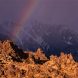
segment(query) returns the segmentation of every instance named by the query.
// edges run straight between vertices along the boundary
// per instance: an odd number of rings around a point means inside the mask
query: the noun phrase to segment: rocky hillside
[[[50,58],[47,58],[44,53],[40,48],[38,49],[36,49],[38,50],[34,52],[30,51],[24,51],[18,47],[12,42],[8,40],[4,41],[0,41],[0,78],[78,78],[78,63],[74,61],[74,60],[71,54],[64,54],[64,52],[61,52],[60,56],[59,57],[52,55],[51,54]]]

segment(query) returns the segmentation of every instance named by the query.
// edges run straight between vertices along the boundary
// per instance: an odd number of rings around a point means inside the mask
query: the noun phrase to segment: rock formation
[[[64,54],[64,52],[61,52],[60,56],[58,57],[54,55],[51,55],[50,58],[47,58],[44,53],[40,48],[38,49],[36,49],[38,50],[34,52],[30,51],[24,51],[15,45],[12,41],[7,40],[5,41],[0,41],[0,78],[78,78],[78,63],[74,61],[73,56],[72,58],[72,54]]]

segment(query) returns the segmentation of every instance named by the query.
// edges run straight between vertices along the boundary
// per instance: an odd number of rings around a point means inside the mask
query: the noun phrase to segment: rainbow
[[[35,9],[37,5],[39,0],[28,0],[28,4],[26,5],[25,6],[21,12],[19,20],[18,20],[14,26],[14,28],[11,35],[14,36],[18,36],[20,32],[23,28],[23,26],[28,20],[32,14]]]

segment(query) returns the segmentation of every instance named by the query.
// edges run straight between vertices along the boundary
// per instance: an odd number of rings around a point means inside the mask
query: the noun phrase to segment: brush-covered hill
[[[50,58],[47,58],[42,50],[39,47],[35,52],[29,51],[24,51],[15,45],[12,41],[7,40],[5,41],[0,41],[0,78],[78,78],[78,63],[74,61],[74,60],[71,54],[64,54],[62,51],[59,57],[55,56],[56,55],[51,55]]]

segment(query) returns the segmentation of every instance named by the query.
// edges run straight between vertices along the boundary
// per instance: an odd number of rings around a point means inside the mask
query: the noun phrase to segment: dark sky
[[[39,7],[39,12],[38,10],[35,19],[37,16],[40,20],[41,21],[52,24],[58,24],[56,25],[61,24],[67,25],[74,28],[77,27],[78,27],[78,21],[77,23],[78,17],[78,1],[76,0],[42,0],[42,2],[40,6]]]
[[[23,24],[25,25],[24,28],[28,26],[28,28],[31,21],[35,22],[33,21],[37,20],[39,22],[46,24],[50,24],[52,25],[56,24],[56,26],[61,25],[66,25],[71,28],[75,31],[77,31],[78,33],[78,0],[37,0],[39,1],[37,6],[36,7],[36,8],[32,14],[31,14],[29,19],[30,19],[28,23],[29,24]],[[16,20],[20,18],[20,15],[23,8],[26,8],[24,7],[28,4],[29,0],[0,0],[0,23],[3,23],[7,21],[12,21],[17,22]],[[10,26],[9,27],[4,26],[5,30],[10,28],[14,28]],[[1,30],[0,28],[0,32],[3,32],[2,28]],[[24,30],[26,30],[25,28]]]
[[[15,18],[17,18],[17,16],[22,8],[26,1],[24,0],[0,0],[0,21],[13,20]]]
[[[39,2],[37,9],[32,18],[45,23],[46,22],[53,24],[65,24],[77,26],[78,24],[77,19],[78,21],[78,0],[40,0],[40,4]],[[24,5],[26,5],[26,0],[0,0],[0,21],[11,20],[13,20],[17,18],[17,17]]]
[[[37,20],[41,22],[53,24],[65,24],[71,26],[75,26],[76,28],[78,24],[77,19],[78,21],[78,0],[38,0],[40,1],[36,9],[36,10],[31,17],[32,17],[33,20]],[[19,15],[21,10],[23,9],[24,5],[26,5],[27,1],[26,3],[27,0],[0,0],[0,19],[1,23],[3,21],[9,20],[13,20],[17,19],[18,15]]]

